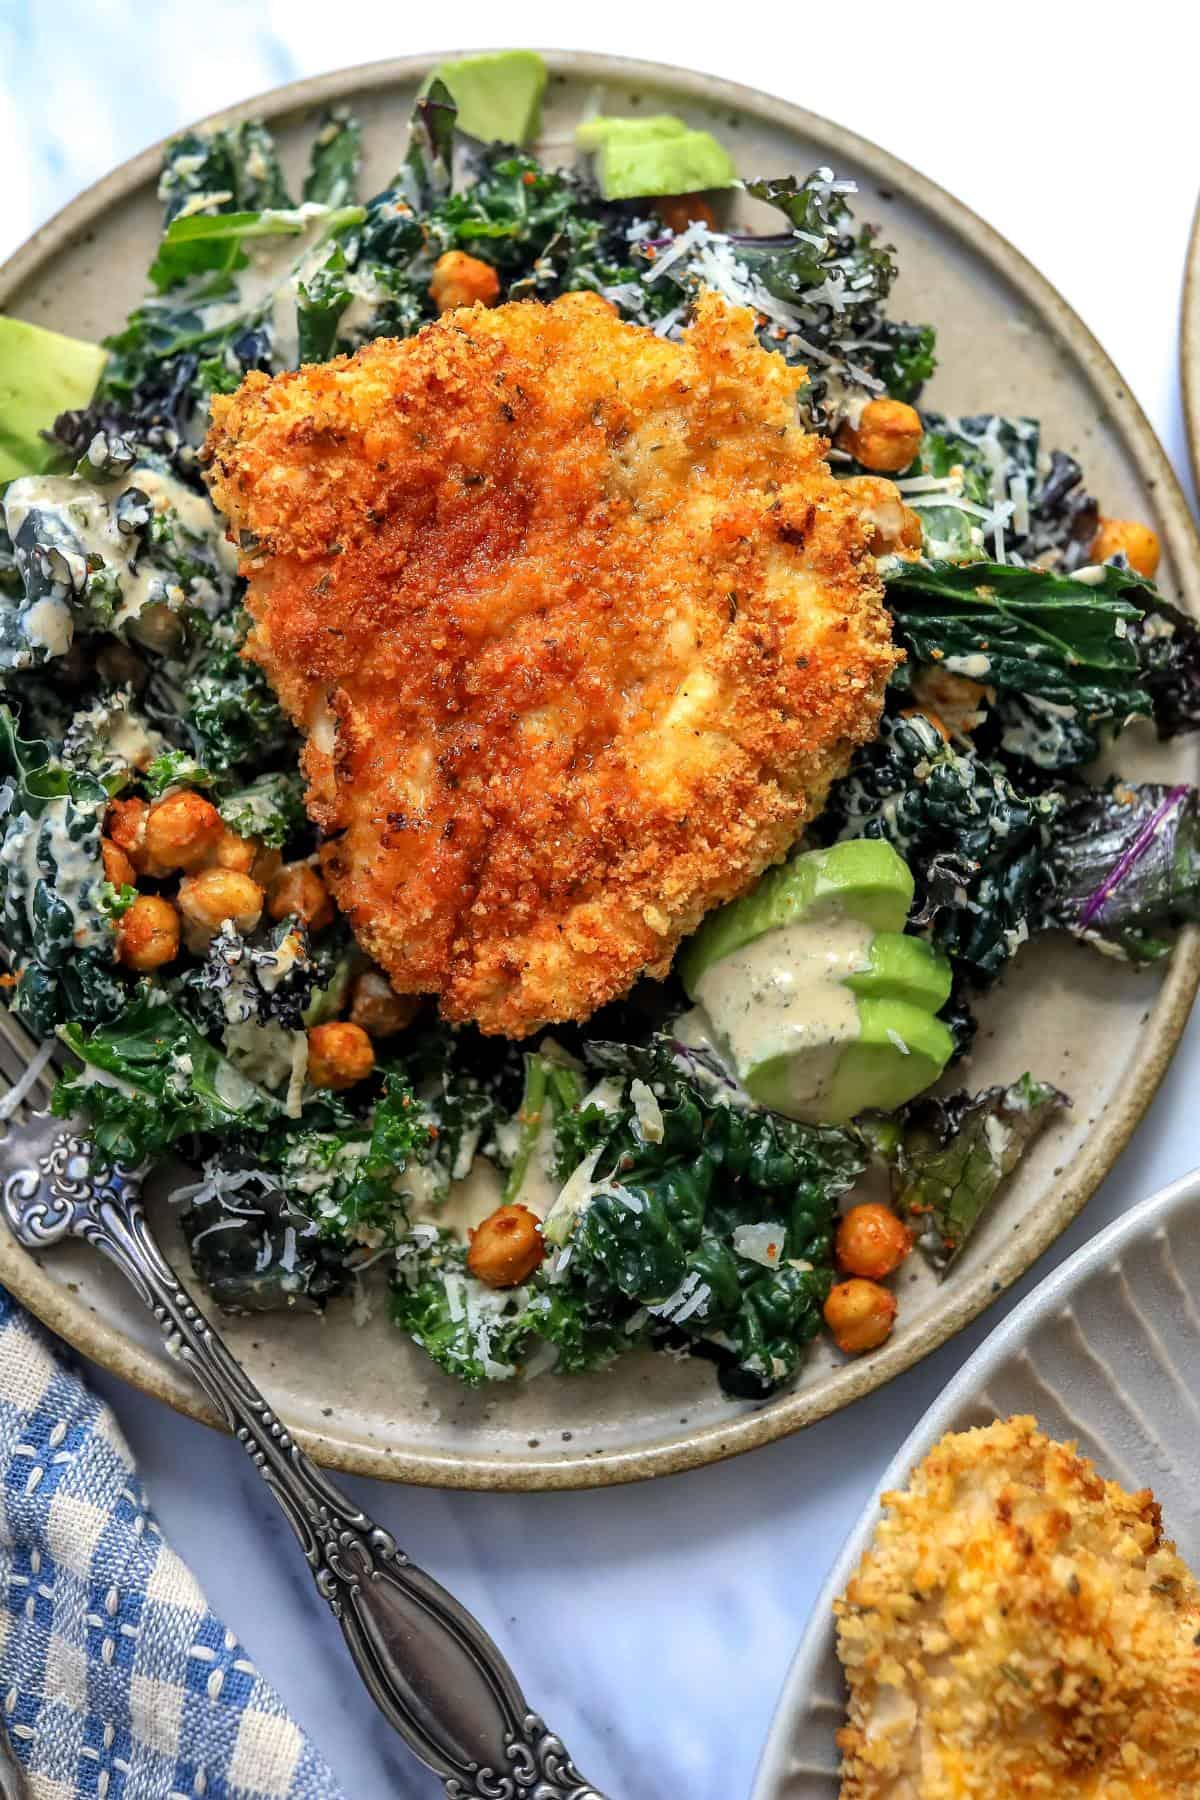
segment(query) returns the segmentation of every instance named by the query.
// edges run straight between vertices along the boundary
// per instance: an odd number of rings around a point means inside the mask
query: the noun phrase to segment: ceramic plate
[[[322,1462],[384,1477],[468,1487],[537,1488],[590,1485],[659,1475],[731,1455],[800,1428],[886,1381],[962,1327],[1037,1257],[1079,1209],[1114,1161],[1153,1093],[1180,1033],[1200,974],[1200,940],[1189,930],[1165,972],[1136,972],[1067,943],[1039,943],[1023,954],[1009,984],[989,996],[970,1072],[972,1085],[1012,1078],[1029,1068],[1075,1095],[1075,1111],[1042,1141],[947,1283],[938,1285],[914,1257],[897,1331],[879,1355],[847,1365],[824,1343],[815,1347],[798,1387],[759,1407],[723,1400],[708,1364],[641,1353],[598,1375],[468,1393],[438,1372],[379,1315],[358,1329],[348,1302],[335,1302],[324,1319],[263,1316],[229,1322],[228,1338],[304,1444]],[[1039,415],[1048,441],[1079,456],[1110,511],[1151,521],[1165,544],[1164,588],[1200,615],[1200,559],[1188,514],[1159,446],[1116,371],[1067,305],[1011,247],[944,192],[870,144],[798,108],[712,78],[604,57],[553,53],[542,150],[569,157],[573,122],[584,109],[671,111],[720,134],[745,174],[803,172],[825,162],[859,182],[858,217],[878,222],[899,251],[898,312],[938,325],[940,365],[929,398],[947,411],[997,410]],[[0,308],[76,335],[94,339],[113,329],[140,295],[159,228],[158,153],[151,150],[106,178],[52,221],[0,271]],[[205,1405],[115,1276],[81,1248],[64,1248],[36,1263],[5,1238],[0,1243],[0,1278],[73,1344],[150,1392],[203,1419]],[[432,58],[366,67],[283,88],[227,116],[265,115],[297,169],[319,108],[344,100],[363,118],[369,152],[364,192],[383,185],[399,160],[408,109]],[[1200,772],[1194,744],[1140,752],[1130,733],[1121,750],[1129,774],[1193,781]],[[742,219],[765,225],[765,208],[745,200]],[[164,1237],[173,1256],[183,1252],[164,1219]]]
[[[1184,413],[1194,483],[1200,489],[1200,200],[1193,221],[1187,256],[1180,325],[1181,378]]]
[[[942,1434],[1029,1412],[1056,1439],[1074,1439],[1104,1475],[1133,1490],[1150,1485],[1162,1507],[1165,1527],[1192,1568],[1200,1567],[1200,1500],[1195,1477],[1200,1429],[1200,1398],[1193,1378],[1200,1346],[1200,1172],[1194,1172],[1137,1206],[1076,1253],[1025,1299],[969,1360],[909,1437],[880,1481],[880,1492],[899,1487]],[[837,1800],[839,1785],[834,1734],[844,1717],[844,1691],[835,1646],[832,1601],[843,1591],[879,1520],[877,1502],[865,1510],[822,1591],[789,1674],[751,1800]]]

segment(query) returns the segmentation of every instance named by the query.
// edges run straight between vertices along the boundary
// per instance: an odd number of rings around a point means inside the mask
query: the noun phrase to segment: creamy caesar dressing
[[[215,332],[265,312],[271,333],[273,360],[283,369],[295,368],[299,362],[299,333],[297,311],[300,290],[324,264],[329,254],[328,237],[331,220],[346,218],[345,210],[337,213],[323,204],[308,201],[297,208],[272,214],[284,224],[285,230],[242,242],[248,263],[231,277],[235,295],[227,301],[208,302],[201,307],[206,332]]]
[[[502,1204],[503,1177],[497,1168],[485,1158],[477,1156],[472,1167],[465,1177],[451,1183],[449,1193],[441,1204],[414,1205],[411,1212],[412,1224],[433,1223],[451,1232],[458,1242],[467,1243],[469,1232],[475,1229]]]
[[[95,908],[94,892],[103,878],[99,855],[99,837],[94,824],[81,814],[67,795],[49,800],[38,818],[28,814],[10,824],[0,848],[0,864],[7,872],[6,884],[9,906],[22,906],[31,942],[39,940],[43,927],[37,891],[42,880],[70,910],[74,919],[73,941],[79,950],[107,942],[110,926]]]
[[[741,1082],[747,1082],[762,1064],[788,1058],[789,1112],[800,1118],[817,1110],[827,1095],[843,1050],[860,1035],[856,995],[845,984],[849,976],[869,969],[873,928],[865,923],[828,911],[769,931],[714,963],[696,982],[695,999],[711,1023],[715,1042]]]

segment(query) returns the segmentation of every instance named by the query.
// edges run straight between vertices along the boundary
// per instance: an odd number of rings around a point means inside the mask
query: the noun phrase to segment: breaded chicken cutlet
[[[1091,1462],[1039,1433],[1033,1418],[1016,1418],[942,1439],[913,1473],[906,1490],[882,1497],[887,1512],[842,1601],[836,1602],[838,1647],[850,1688],[849,1726],[842,1731],[842,1800],[1182,1800],[1200,1796],[1200,1588],[1162,1533],[1159,1509],[1148,1490],[1133,1494],[1098,1476]]]
[[[664,976],[680,938],[787,852],[878,720],[894,653],[881,585],[851,501],[822,463],[823,444],[795,423],[801,371],[756,344],[751,314],[705,294],[682,344],[626,324],[595,294],[456,311],[404,341],[376,340],[353,355],[273,378],[251,373],[234,396],[215,399],[207,453],[211,491],[242,548],[253,629],[248,646],[302,732],[310,814],[325,833],[323,872],[357,936],[401,993],[436,993],[445,1017],[518,1038],[548,1022],[585,1018],[647,974]]]

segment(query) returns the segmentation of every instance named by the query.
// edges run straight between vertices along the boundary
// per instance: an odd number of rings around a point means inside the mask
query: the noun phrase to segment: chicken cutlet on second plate
[[[850,1725],[839,1735],[844,1754],[842,1800],[1193,1800],[1200,1789],[1200,1587],[1163,1535],[1159,1509],[1148,1489],[1131,1495],[1068,1446],[1047,1439],[1028,1416],[944,1437],[914,1471],[905,1490],[884,1495],[886,1513],[837,1611],[839,1652],[850,1688]]]
[[[874,734],[894,653],[881,585],[853,504],[822,463],[823,443],[795,423],[801,371],[757,345],[751,314],[706,293],[681,344],[623,323],[599,295],[570,294],[549,305],[526,302],[452,312],[407,341],[377,340],[349,357],[272,378],[252,373],[234,396],[215,399],[207,451],[212,491],[242,549],[254,627],[248,645],[303,733],[309,812],[327,834],[325,874],[356,935],[401,992],[438,994],[445,1017],[518,1038],[551,1021],[585,1018],[645,974],[664,975],[680,939],[791,847],[860,742]]]

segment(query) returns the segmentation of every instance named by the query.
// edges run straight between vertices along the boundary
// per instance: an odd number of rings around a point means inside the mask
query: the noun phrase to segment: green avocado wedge
[[[915,889],[910,870],[893,848],[880,840],[862,839],[799,855],[763,876],[754,890],[712,916],[680,954],[679,972],[684,986],[751,1099],[790,1117],[814,1123],[843,1124],[868,1109],[891,1111],[923,1091],[939,1077],[954,1051],[951,1032],[935,1015],[949,997],[953,975],[948,961],[922,939],[904,932]]]
[[[922,939],[909,935],[879,931],[872,940],[868,951],[869,967],[848,976],[843,984],[864,999],[897,1000],[935,1014],[945,1003],[951,991],[952,973],[949,962]]]
[[[788,1116],[799,1116],[825,1124],[845,1124],[866,1109],[893,1111],[936,1081],[954,1050],[948,1027],[918,1006],[895,999],[858,999],[859,1034],[856,1040],[843,1047],[819,1105],[819,1122],[809,1101],[797,1107],[797,1054],[773,1056],[740,1072],[744,1087],[756,1101]]]
[[[597,153],[610,139],[645,140],[676,138],[687,134],[689,129],[683,121],[672,115],[659,114],[640,117],[625,117],[598,115],[579,123],[575,132],[576,149],[588,154]]]
[[[541,122],[541,105],[547,79],[546,63],[535,51],[513,50],[471,56],[443,62],[435,68],[425,86],[440,79],[451,94],[457,109],[457,127],[482,142],[524,145],[537,138]]]
[[[108,355],[104,348],[14,318],[0,317],[0,488],[19,476],[45,472],[62,459],[62,451],[56,452],[41,434],[60,412],[85,408],[92,398]]]
[[[658,114],[643,119],[600,116],[584,121],[576,130],[576,148],[595,157],[595,172],[602,194],[611,201],[695,193],[734,186],[737,168],[725,148],[709,132],[689,128],[685,122],[671,115]]]
[[[910,869],[889,843],[875,839],[846,840],[827,849],[801,853],[763,875],[752,891],[710,915],[681,951],[676,969],[690,998],[695,998],[695,985],[708,967],[771,930],[805,919],[825,909],[870,925],[875,932],[901,934],[913,901],[914,883]]]

